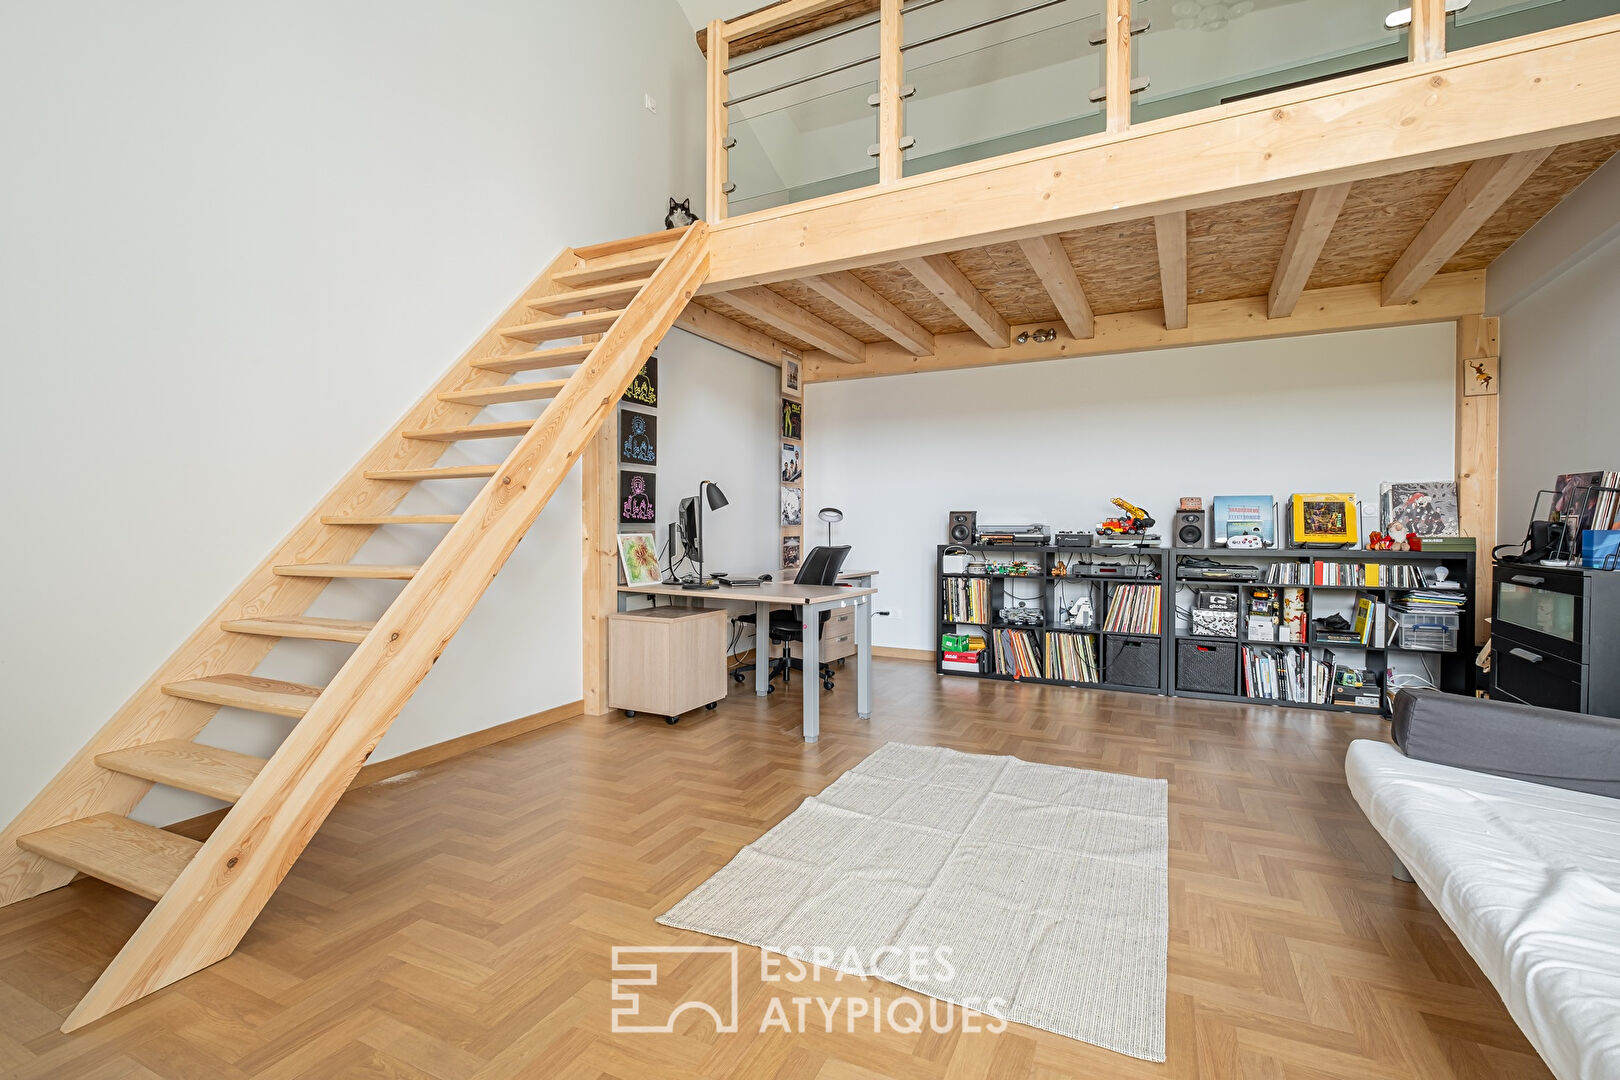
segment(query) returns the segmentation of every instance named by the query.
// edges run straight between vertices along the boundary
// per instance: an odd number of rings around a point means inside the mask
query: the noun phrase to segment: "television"
[[[703,558],[701,542],[698,526],[698,506],[696,497],[682,498],[678,506],[676,525],[685,555],[696,562],[701,562]]]

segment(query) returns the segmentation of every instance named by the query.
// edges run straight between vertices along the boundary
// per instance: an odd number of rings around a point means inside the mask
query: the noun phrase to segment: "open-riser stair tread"
[[[197,841],[111,813],[101,813],[21,836],[16,842],[22,848],[146,898],[158,901],[202,846]]]
[[[588,311],[595,308],[614,307],[624,308],[650,279],[641,277],[623,281],[609,282],[530,299],[526,303],[532,309],[558,315]]]
[[[609,329],[623,314],[622,308],[543,319],[528,323],[503,328],[498,332],[506,339],[534,344],[550,341],[603,333]]]
[[[96,763],[106,769],[233,803],[240,799],[247,787],[268,762],[264,759],[186,740],[175,739],[134,746],[97,755]]]
[[[583,343],[518,354],[498,356],[475,361],[470,364],[473,369],[508,374],[534,370],[552,369],[580,363],[588,358],[595,345],[588,343]]]
[[[513,384],[475,390],[457,391],[440,395],[440,400],[451,403],[479,405],[483,406],[521,401],[546,400],[553,398],[567,385],[568,379],[557,379],[536,382]]]
[[[314,563],[310,564],[288,564],[275,566],[272,571],[278,576],[332,579],[410,580],[421,568],[417,565],[359,564],[351,563]]]
[[[162,689],[168,696],[293,718],[301,718],[317,700],[323,688],[249,675],[227,673],[208,677],[165,684]]]
[[[404,437],[411,439],[448,442],[493,438],[520,437],[527,434],[537,421],[532,420],[511,421],[417,430],[404,432]]]
[[[321,524],[333,526],[365,526],[370,527],[390,525],[453,525],[458,519],[460,515],[450,514],[418,514],[413,515],[326,515],[321,517]]]
[[[573,256],[578,259],[591,260],[609,257],[656,246],[670,249],[692,226],[686,225],[673,228],[667,228],[639,235],[571,249]]]
[[[373,480],[411,482],[444,479],[486,479],[493,476],[499,469],[500,465],[489,464],[483,465],[442,466],[418,469],[388,470],[367,471],[364,475],[366,479]]]
[[[579,287],[646,276],[657,270],[669,253],[670,245],[656,245],[617,255],[587,260],[584,266],[554,273],[552,277],[553,283],[567,287]]]
[[[302,616],[261,617],[227,620],[221,623],[221,628],[229,632],[275,637],[330,641],[354,644],[362,642],[375,624],[371,622]]]

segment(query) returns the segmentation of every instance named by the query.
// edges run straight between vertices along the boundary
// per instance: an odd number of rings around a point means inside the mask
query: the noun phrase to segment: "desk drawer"
[[[845,608],[832,613],[822,628],[820,647],[821,661],[828,662],[846,658],[856,653],[854,614],[853,609]]]
[[[1494,687],[1515,699],[1532,705],[1568,711],[1580,711],[1582,707],[1582,688],[1585,672],[1583,666],[1543,652],[1532,646],[1521,644],[1498,633],[1493,638],[1492,674]]]

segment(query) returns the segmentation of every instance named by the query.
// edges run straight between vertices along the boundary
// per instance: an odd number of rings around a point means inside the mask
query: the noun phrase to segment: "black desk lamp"
[[[832,547],[832,527],[834,523],[843,521],[844,514],[840,509],[833,507],[822,507],[818,513],[819,519],[827,523],[828,531],[828,546]]]
[[[717,589],[718,585],[706,582],[703,569],[703,503],[706,497],[710,510],[718,510],[728,505],[729,501],[720,488],[712,481],[705,480],[700,482],[696,510],[696,526],[697,556],[695,560],[697,567],[697,581],[682,585],[687,589]]]

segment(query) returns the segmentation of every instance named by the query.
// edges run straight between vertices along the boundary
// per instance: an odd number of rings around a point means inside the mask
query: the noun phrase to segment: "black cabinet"
[[[1493,569],[1492,696],[1544,707],[1620,718],[1620,572],[1498,562]]]

